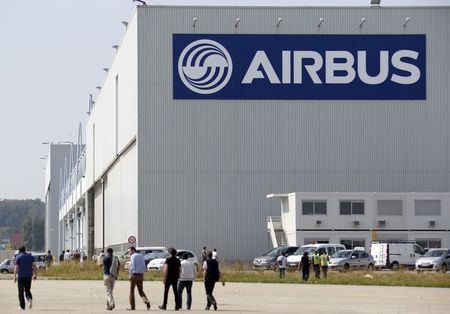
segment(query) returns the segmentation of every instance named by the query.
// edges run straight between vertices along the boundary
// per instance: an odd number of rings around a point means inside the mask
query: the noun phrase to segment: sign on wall
[[[426,99],[426,35],[297,35],[173,34],[173,99],[330,99],[417,100]]]

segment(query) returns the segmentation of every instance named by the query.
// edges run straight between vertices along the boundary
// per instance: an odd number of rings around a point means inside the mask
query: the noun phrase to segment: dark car
[[[253,269],[275,269],[277,264],[276,263],[277,257],[281,254],[287,254],[288,256],[294,253],[299,247],[297,246],[283,246],[281,247],[275,248],[266,253],[259,257],[256,257],[253,262]]]

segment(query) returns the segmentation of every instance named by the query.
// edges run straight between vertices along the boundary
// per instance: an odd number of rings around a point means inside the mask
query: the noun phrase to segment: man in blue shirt
[[[33,256],[26,252],[25,246],[19,247],[19,254],[17,255],[15,260],[16,266],[14,270],[14,283],[18,282],[18,290],[20,306],[20,310],[25,310],[25,304],[24,293],[28,302],[30,310],[32,307],[32,303],[31,284],[32,278],[36,281],[36,267]]]
[[[145,262],[144,258],[141,254],[137,253],[135,247],[130,247],[129,251],[130,255],[130,267],[129,271],[130,289],[129,302],[130,300],[130,307],[132,307],[127,310],[135,310],[135,299],[134,290],[137,285],[139,295],[142,299],[146,305],[148,311],[150,309],[150,303],[145,294],[143,290],[143,278],[145,270]]]
[[[115,307],[115,303],[113,293],[115,281],[118,277],[119,269],[120,264],[117,257],[113,255],[113,251],[112,248],[108,248],[106,254],[103,259],[99,260],[98,264],[103,266],[103,275],[104,283],[106,290],[106,298],[107,296],[106,309],[109,310],[113,310]]]

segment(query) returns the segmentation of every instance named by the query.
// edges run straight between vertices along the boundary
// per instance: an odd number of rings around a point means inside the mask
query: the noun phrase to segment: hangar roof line
[[[338,2],[335,0],[305,0],[301,1],[289,0],[219,0],[210,1],[200,0],[191,0],[187,1],[179,0],[159,0],[155,1],[151,0],[147,0],[146,2],[148,6],[191,6],[214,7],[231,7],[229,6],[238,7],[350,7],[371,7],[371,0],[342,0]],[[425,7],[446,6],[450,6],[450,0],[412,0],[408,1],[390,0],[381,0],[380,6],[385,7]]]

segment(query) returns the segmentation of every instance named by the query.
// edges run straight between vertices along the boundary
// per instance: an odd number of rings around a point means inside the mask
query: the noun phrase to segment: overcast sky
[[[77,130],[79,121],[85,126],[87,119],[88,98],[90,93],[96,94],[96,86],[101,86],[106,75],[102,68],[109,67],[115,52],[111,46],[119,42],[125,30],[120,21],[128,21],[136,5],[130,0],[0,0],[0,137],[2,147],[0,157],[0,198],[43,198],[44,190],[44,172],[45,160],[39,159],[47,153],[48,147],[41,142],[77,141]],[[159,0],[146,3],[165,4],[252,5],[349,5],[366,6],[370,4],[370,0],[321,0],[311,1],[253,0],[167,1]],[[450,0],[396,0],[382,1],[382,5],[450,5]]]

